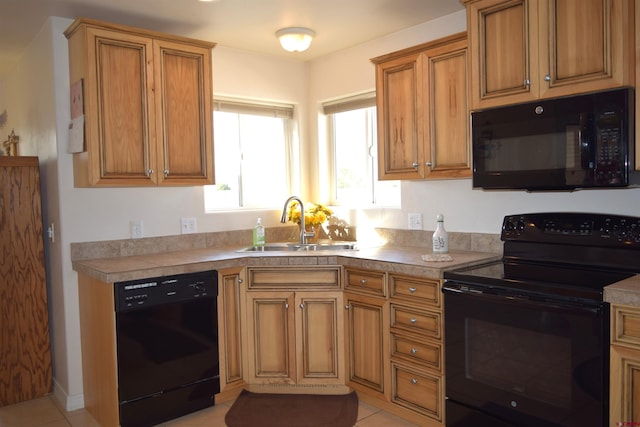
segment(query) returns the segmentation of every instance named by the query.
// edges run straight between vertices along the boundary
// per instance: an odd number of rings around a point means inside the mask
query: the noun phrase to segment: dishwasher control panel
[[[115,311],[120,312],[144,308],[150,306],[204,298],[215,298],[218,294],[217,271],[212,270],[208,271],[150,278],[114,283]]]

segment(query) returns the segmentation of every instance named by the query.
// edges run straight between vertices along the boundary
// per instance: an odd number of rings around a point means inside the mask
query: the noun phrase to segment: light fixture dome
[[[301,27],[290,27],[281,29],[276,32],[276,36],[279,38],[282,48],[290,52],[301,52],[306,50],[310,45],[312,40],[315,35],[314,31],[310,29]]]

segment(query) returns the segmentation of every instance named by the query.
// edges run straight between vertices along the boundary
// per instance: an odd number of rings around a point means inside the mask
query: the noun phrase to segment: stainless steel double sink
[[[333,242],[331,243],[308,244],[302,245],[299,243],[269,243],[262,246],[250,246],[239,250],[238,252],[293,252],[316,251],[328,251],[357,250],[357,246],[356,242]]]

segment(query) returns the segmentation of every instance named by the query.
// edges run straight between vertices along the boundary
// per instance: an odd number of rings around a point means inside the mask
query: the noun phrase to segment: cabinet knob
[[[300,303],[299,307],[301,308],[299,309],[304,309],[304,304],[302,303]]]
[[[419,163],[415,162],[413,162],[412,165],[413,168],[417,168],[419,167]]]
[[[413,354],[417,354],[417,349],[415,348],[413,348],[409,351]]]
[[[345,310],[349,310],[351,308],[350,305],[346,305],[344,306]]]
[[[365,279],[361,279],[360,282],[363,286],[364,285],[367,283],[367,280]]]
[[[163,172],[165,177],[169,175],[169,170],[167,169],[166,168]]]
[[[414,324],[417,323],[417,319],[415,318],[411,318],[410,321],[410,323]]]
[[[428,162],[426,162],[426,166],[430,167],[430,169],[433,165],[434,164],[430,161]]]
[[[411,381],[411,383],[415,385],[416,383],[417,385],[418,381],[416,378],[412,378]]]
[[[238,278],[237,280],[238,284],[243,284],[243,280],[242,278]]]
[[[524,85],[526,86],[530,86],[531,83],[529,79],[525,79],[524,81]]]
[[[154,170],[152,169],[148,169],[147,172],[147,176],[151,176],[154,172]]]
[[[410,293],[415,293],[417,289],[414,287],[410,287],[409,290]]]
[[[286,302],[284,306],[286,310],[287,309],[289,308],[289,304],[287,303]]]
[[[552,81],[551,80],[551,79],[550,75],[545,75],[544,80],[548,82]]]

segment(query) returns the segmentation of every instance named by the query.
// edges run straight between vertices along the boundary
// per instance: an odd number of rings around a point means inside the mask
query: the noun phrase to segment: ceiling
[[[414,26],[463,9],[459,0],[216,0],[208,2],[192,0],[2,0],[4,13],[0,14],[0,77],[11,69],[22,52],[42,27],[49,15],[68,18],[85,17],[164,32],[215,42],[222,46],[276,55],[287,56],[306,61]],[[275,36],[276,30],[291,26],[311,27],[317,34],[310,48],[305,52],[292,54],[281,49]]]

